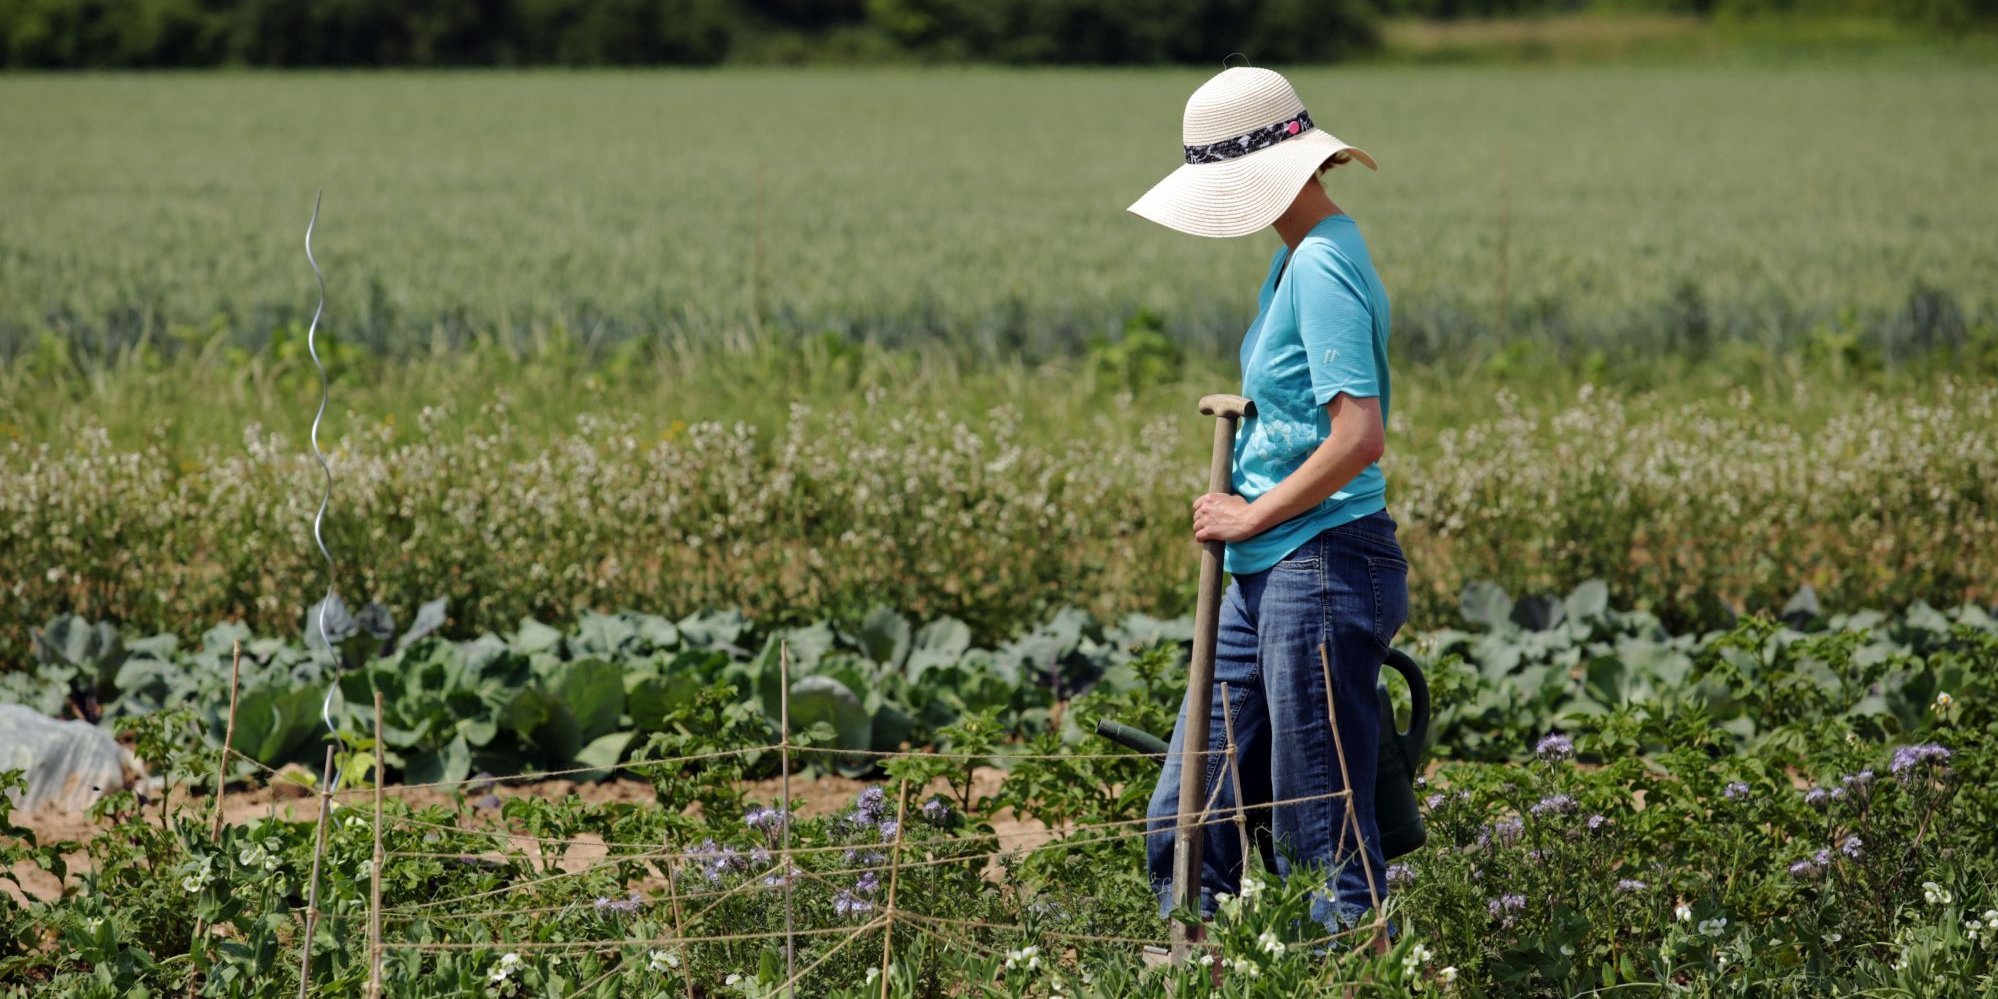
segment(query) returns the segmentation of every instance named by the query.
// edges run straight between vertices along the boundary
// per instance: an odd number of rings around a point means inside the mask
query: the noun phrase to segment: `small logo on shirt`
[[[1329,366],[1335,363],[1339,352],[1335,349],[1328,349],[1325,355],[1324,364]]]

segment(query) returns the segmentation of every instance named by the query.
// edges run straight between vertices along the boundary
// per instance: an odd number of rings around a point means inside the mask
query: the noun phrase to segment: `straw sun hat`
[[[1131,213],[1185,233],[1211,237],[1229,237],[1250,234],[1271,225],[1291,203],[1306,182],[1341,152],[1377,170],[1373,157],[1316,127],[1293,86],[1280,74],[1263,68],[1239,67],[1224,70],[1197,89],[1186,103],[1183,122],[1184,163],[1130,206]]]

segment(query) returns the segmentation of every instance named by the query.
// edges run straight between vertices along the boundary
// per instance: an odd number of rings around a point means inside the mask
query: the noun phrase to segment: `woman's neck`
[[[1318,180],[1314,177],[1306,183],[1289,207],[1273,223],[1279,235],[1293,252],[1308,233],[1325,218],[1342,212],[1330,198]]]

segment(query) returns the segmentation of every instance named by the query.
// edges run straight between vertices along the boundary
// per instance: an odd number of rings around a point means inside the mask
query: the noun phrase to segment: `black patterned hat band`
[[[1274,145],[1312,130],[1314,126],[1308,111],[1300,109],[1296,115],[1235,137],[1208,144],[1184,146],[1185,162],[1191,165],[1218,162],[1236,158]]]

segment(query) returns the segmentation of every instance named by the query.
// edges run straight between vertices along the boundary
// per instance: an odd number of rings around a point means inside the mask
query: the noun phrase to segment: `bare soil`
[[[596,782],[557,780],[496,782],[489,792],[501,798],[530,797],[554,800],[572,799],[591,804],[623,803],[642,804],[656,800],[650,782],[630,778],[620,778]],[[313,821],[319,801],[304,785],[279,780],[268,785],[227,792],[222,807],[224,823],[237,826],[269,817],[287,821]],[[850,808],[857,794],[873,782],[834,776],[792,777],[791,790],[800,818],[827,816]],[[108,829],[108,821],[92,820],[87,814],[46,809],[13,819],[30,830],[40,843],[71,842],[85,845]],[[506,847],[563,870],[576,870],[605,858],[608,852],[601,838],[585,834],[569,844],[559,857],[546,857],[541,844],[527,836],[507,837]],[[1047,843],[1054,835],[1039,821],[1019,818],[1004,808],[991,821],[1004,849],[1026,850]],[[8,871],[20,885],[0,878],[0,890],[18,901],[25,896],[47,901],[60,897],[64,888],[51,874],[21,863]],[[384,795],[417,807],[459,805],[459,796],[444,788],[387,786]],[[1004,770],[981,767],[973,773],[972,792],[976,798],[995,794],[1003,782]],[[177,795],[164,805],[179,813],[189,809],[204,818],[214,814],[212,798]],[[751,800],[775,803],[781,794],[779,777],[746,783],[743,790]],[[74,888],[91,866],[88,854],[80,850],[64,853],[69,867],[68,886]],[[139,821],[158,822],[162,809],[158,802],[145,807]],[[926,789],[919,801],[936,792],[954,800],[954,794],[940,782]],[[368,801],[366,796],[343,798],[349,808]],[[465,828],[479,828],[479,822],[464,822]]]

